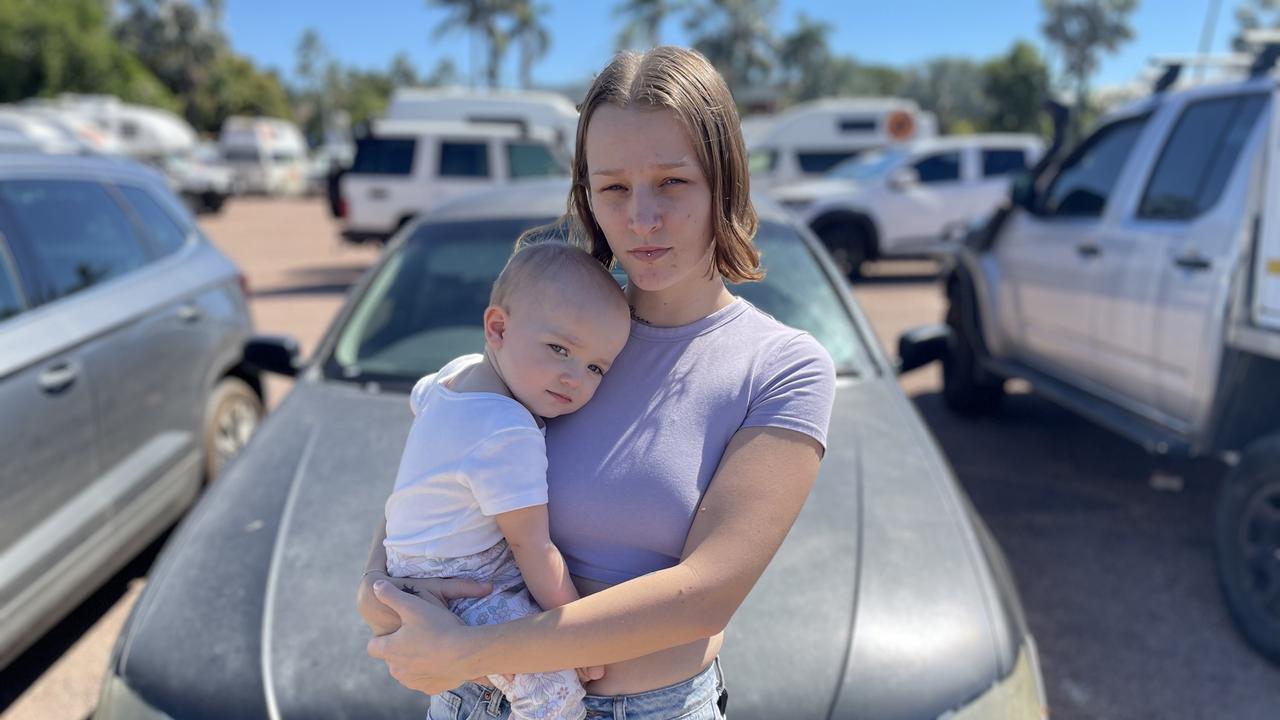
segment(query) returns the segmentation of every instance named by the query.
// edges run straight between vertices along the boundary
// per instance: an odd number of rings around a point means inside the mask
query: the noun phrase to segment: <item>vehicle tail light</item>
[[[339,197],[337,205],[337,217],[346,219],[347,215],[347,202],[344,197]]]

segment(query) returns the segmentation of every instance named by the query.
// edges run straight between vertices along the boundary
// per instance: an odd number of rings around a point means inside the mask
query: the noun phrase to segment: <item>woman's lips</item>
[[[633,249],[627,252],[638,260],[645,261],[651,261],[659,259],[670,251],[670,247],[662,247],[651,246]]]

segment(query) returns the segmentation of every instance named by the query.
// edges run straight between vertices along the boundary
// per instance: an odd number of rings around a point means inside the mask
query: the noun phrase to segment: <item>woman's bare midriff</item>
[[[678,683],[695,676],[712,661],[719,652],[724,636],[720,634],[715,636],[629,660],[605,666],[605,676],[586,685],[586,692],[591,695],[610,696],[640,693]],[[611,586],[607,584],[574,576],[573,580],[581,596],[587,596]]]

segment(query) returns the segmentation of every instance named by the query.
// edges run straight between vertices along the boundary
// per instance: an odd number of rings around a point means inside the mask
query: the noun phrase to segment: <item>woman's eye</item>
[[[604,187],[599,190],[599,192],[607,192],[624,189],[621,185],[617,184],[613,184]]]
[[[602,376],[605,374],[604,370],[597,365],[591,364],[588,369],[592,372],[598,375]]]
[[[679,178],[669,178],[663,181],[663,185],[667,185],[686,184],[686,180]]]
[[[568,353],[567,349],[562,346],[555,344],[548,344],[548,347],[555,353],[559,355],[567,357]]]

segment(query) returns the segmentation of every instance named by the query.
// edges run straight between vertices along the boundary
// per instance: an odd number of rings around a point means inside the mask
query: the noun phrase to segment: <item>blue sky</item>
[[[424,73],[441,58],[451,57],[466,78],[470,67],[467,34],[459,32],[437,41],[432,30],[446,14],[420,0],[269,0],[228,0],[224,24],[235,49],[291,78],[297,41],[305,29],[314,27],[331,53],[346,65],[385,68],[397,52],[406,52]],[[1046,51],[1039,28],[1042,18],[1039,0],[920,0],[816,2],[781,0],[776,18],[780,34],[792,29],[798,12],[829,22],[835,29],[830,39],[834,51],[865,61],[905,66],[938,56],[956,56],[984,59],[1004,51],[1018,38],[1028,39]],[[1132,19],[1137,36],[1116,55],[1105,56],[1095,83],[1102,86],[1122,84],[1135,79],[1152,56],[1196,52],[1211,5],[1220,5],[1212,51],[1226,52],[1235,29],[1234,11],[1240,0],[1143,0]],[[580,1],[542,0],[552,10],[545,20],[553,35],[550,53],[533,69],[536,84],[560,85],[585,81],[609,59],[620,24],[611,11],[617,0]],[[688,36],[677,21],[663,28],[663,42],[683,43]],[[517,84],[513,51],[503,84]]]

